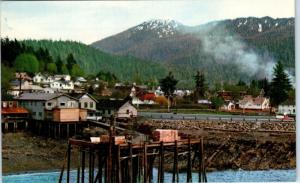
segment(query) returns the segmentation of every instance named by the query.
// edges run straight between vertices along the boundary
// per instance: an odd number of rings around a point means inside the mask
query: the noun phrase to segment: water
[[[295,168],[290,170],[271,170],[249,171],[241,170],[237,171],[231,170],[212,172],[207,173],[208,182],[280,182],[278,181],[285,182],[289,182],[296,181],[296,172]],[[19,174],[3,176],[3,182],[6,183],[47,183],[58,182],[60,172],[38,172],[34,173]],[[172,173],[164,173],[165,182],[172,182]],[[71,182],[76,182],[77,171],[75,170],[71,172]],[[186,173],[180,173],[179,178],[181,182],[186,182]],[[193,172],[193,182],[198,182],[198,174]],[[153,172],[154,182],[156,182],[157,173],[157,169],[154,169]],[[66,172],[64,172],[63,182],[66,182]],[[88,177],[84,177],[86,178],[85,182],[88,182]]]

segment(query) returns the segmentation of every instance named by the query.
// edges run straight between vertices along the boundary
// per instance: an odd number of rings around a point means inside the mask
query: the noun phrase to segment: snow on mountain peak
[[[167,37],[175,34],[175,33],[178,29],[178,27],[182,24],[174,20],[168,19],[151,19],[151,20],[143,22],[143,23],[137,26],[136,25],[135,31],[150,30],[156,32],[156,33],[159,39],[160,38]]]

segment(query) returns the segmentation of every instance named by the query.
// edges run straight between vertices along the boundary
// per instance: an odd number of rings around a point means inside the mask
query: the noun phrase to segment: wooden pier
[[[133,144],[129,142],[122,144],[118,144],[113,141],[113,137],[111,134],[107,143],[94,143],[87,141],[73,139],[69,139],[65,160],[62,168],[59,180],[60,183],[63,181],[63,175],[66,170],[66,182],[70,183],[71,155],[73,150],[77,149],[79,153],[77,158],[78,160],[77,174],[76,181],[79,182],[84,183],[86,176],[88,176],[88,182],[91,183],[122,183],[153,182],[153,168],[156,167],[158,171],[157,178],[157,182],[161,183],[164,182],[164,175],[166,164],[173,167],[168,169],[173,174],[172,178],[172,182],[179,182],[179,157],[184,156],[186,164],[186,182],[192,182],[192,167],[196,167],[199,175],[197,182],[207,182],[204,161],[204,154],[203,139],[192,139],[178,140],[171,142],[142,142],[138,144]],[[88,170],[88,175],[86,175],[86,171],[84,170]]]

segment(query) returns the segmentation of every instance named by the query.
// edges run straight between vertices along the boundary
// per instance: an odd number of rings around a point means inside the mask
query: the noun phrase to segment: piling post
[[[206,182],[207,182],[207,180],[205,168],[204,153],[204,145],[203,138],[201,138],[201,152],[202,158],[201,156],[202,160],[202,167],[203,181]]]
[[[148,183],[148,177],[147,172],[148,168],[146,167],[148,167],[147,162],[148,164],[147,153],[147,146],[145,142],[144,143],[144,183]]]
[[[80,161],[81,155],[81,148],[80,148],[78,156],[77,170],[77,183],[80,183],[80,163],[81,159]]]
[[[67,138],[69,138],[69,124],[67,124]]]
[[[164,152],[163,141],[161,141],[160,144],[160,183],[162,183],[164,180]]]
[[[93,150],[89,149],[89,183],[92,183],[93,182],[92,173],[92,151]]]
[[[67,183],[69,183],[70,179],[70,163],[71,159],[70,161],[71,153],[71,145],[69,141],[68,146],[68,150],[67,165]]]
[[[192,172],[191,153],[191,147],[190,136],[188,139],[188,155],[187,170],[187,182],[191,182],[192,180],[192,175],[191,171]]]
[[[117,148],[117,177],[118,175],[117,180],[118,183],[122,183],[122,173],[121,170],[122,172],[121,166],[121,162],[120,157],[121,159],[120,154],[120,145],[118,145]]]
[[[58,127],[58,136],[60,140],[61,137],[61,126],[59,122]]]
[[[128,171],[129,171],[128,175],[129,183],[132,183],[133,181],[133,177],[131,176],[133,176],[132,161],[132,144],[130,141],[129,146],[129,154],[128,167]]]
[[[173,169],[173,173],[172,182],[176,182],[180,181],[177,179],[179,179],[178,174],[178,147],[177,140],[175,140],[174,155]]]
[[[84,177],[85,163],[85,152],[86,151],[82,150],[81,159],[82,172],[81,173],[81,182],[84,183],[84,178],[86,177]]]
[[[99,149],[98,156],[98,182],[101,183],[102,183],[102,169],[103,165],[101,159],[101,152]]]
[[[198,145],[198,155],[199,163],[198,170],[199,182],[203,182],[202,179],[202,154],[201,154],[202,152],[201,147],[201,143],[202,139],[201,139],[199,144]]]

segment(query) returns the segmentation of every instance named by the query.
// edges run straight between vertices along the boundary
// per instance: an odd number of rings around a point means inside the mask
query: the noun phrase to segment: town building
[[[97,106],[97,110],[101,111],[102,114],[104,118],[109,118],[112,116],[113,116],[118,119],[123,120],[129,120],[129,119],[137,117],[137,109],[132,105],[128,99],[120,100],[102,99],[103,100],[99,100]]]
[[[269,99],[260,95],[261,96],[254,97],[250,95],[245,95],[242,100],[239,100],[239,107],[240,109],[253,110],[265,110],[270,108],[269,103],[270,102]]]
[[[79,108],[78,99],[69,96],[69,95],[58,93],[25,93],[20,96],[16,98],[21,106],[25,108],[30,112],[32,119],[37,120],[46,120],[60,122],[67,122],[86,121],[86,110]]]
[[[17,101],[2,101],[1,104],[1,117],[2,131],[15,131],[21,127],[21,128],[26,129],[28,126],[28,122],[27,120],[29,116],[29,111],[26,109],[22,107],[18,106],[18,105]]]

